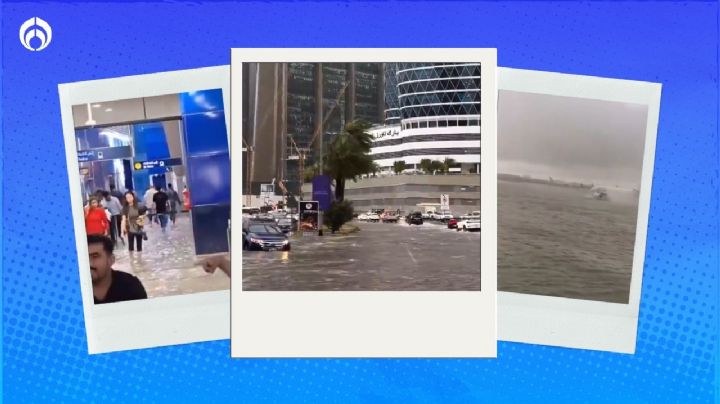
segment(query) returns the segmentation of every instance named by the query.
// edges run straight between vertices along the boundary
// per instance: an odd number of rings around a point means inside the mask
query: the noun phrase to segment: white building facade
[[[466,174],[480,172],[480,138],[481,134],[480,97],[481,65],[476,63],[441,64],[398,63],[386,67],[386,76],[394,74],[393,91],[386,91],[386,100],[388,94],[397,95],[397,102],[386,103],[393,108],[386,110],[386,123],[394,123],[386,126],[374,127],[371,131],[374,141],[371,153],[383,171],[392,171],[395,161],[404,161],[410,171],[418,170],[421,160],[426,159],[443,161],[450,158],[456,162],[453,171]]]

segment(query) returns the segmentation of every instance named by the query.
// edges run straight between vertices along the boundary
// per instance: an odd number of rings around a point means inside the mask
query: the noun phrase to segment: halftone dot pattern
[[[344,3],[200,3],[24,3],[2,4],[3,56],[3,173],[3,398],[8,402],[238,402],[401,402],[635,402],[708,403],[716,396],[718,341],[718,3],[599,3],[595,2],[527,3],[396,2]],[[660,82],[663,88],[636,355],[627,355],[502,342],[498,343],[498,360],[429,359],[347,360],[332,359],[230,360],[228,340],[88,356],[80,292],[57,90],[57,83],[229,64],[231,47],[497,47],[500,66]],[[45,19],[53,28],[53,41],[43,52],[28,52],[18,43],[17,28],[33,15]]]

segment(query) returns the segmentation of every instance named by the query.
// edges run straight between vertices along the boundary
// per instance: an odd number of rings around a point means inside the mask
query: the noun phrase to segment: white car
[[[441,221],[452,219],[453,217],[452,213],[449,211],[444,211],[442,212],[435,212],[431,217],[431,219]]]
[[[432,217],[435,213],[434,211],[427,211],[423,213],[422,214],[422,218],[425,219],[431,219]]]
[[[380,220],[380,216],[376,213],[369,213],[368,212],[366,221],[377,222]]]
[[[457,223],[457,231],[480,231],[481,227],[481,224],[480,219],[466,219]]]
[[[462,216],[461,218],[465,220],[472,219],[480,219],[480,211],[474,211],[472,212]]]
[[[363,221],[369,220],[368,219],[368,214],[364,213],[363,213],[358,216],[358,220]]]

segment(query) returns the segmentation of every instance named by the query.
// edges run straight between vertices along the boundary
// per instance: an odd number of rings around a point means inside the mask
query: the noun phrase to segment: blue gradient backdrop
[[[6,402],[285,401],[562,402],[639,402],[705,403],[717,400],[718,305],[718,3],[640,3],[434,3],[430,2],[354,3],[92,3],[25,3],[2,4],[3,203],[2,207],[4,391]],[[501,66],[661,82],[663,89],[637,353],[633,356],[500,342],[496,360],[230,360],[228,340],[95,356],[87,356],[57,90],[57,83],[229,64],[231,47],[498,47]],[[37,15],[53,25],[53,43],[42,52],[30,53],[19,44],[18,29],[23,21]]]

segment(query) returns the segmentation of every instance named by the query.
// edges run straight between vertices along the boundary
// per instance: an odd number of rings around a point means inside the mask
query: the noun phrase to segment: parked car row
[[[375,222],[390,223],[397,223],[399,217],[395,212],[389,211],[380,212],[376,211],[370,211],[368,212],[362,213],[357,216],[357,219],[361,221]]]
[[[461,219],[467,220],[468,219],[480,219],[480,211],[474,211],[461,216]]]
[[[453,214],[449,211],[428,211],[424,213],[415,212],[414,215],[418,216],[419,220],[416,218],[412,219],[416,222],[420,222],[422,220],[430,220],[446,224],[448,229],[457,229],[457,231],[480,231],[480,211],[475,211],[462,215]]]

